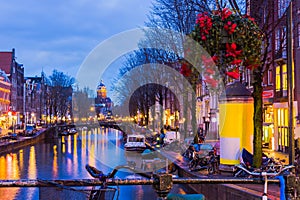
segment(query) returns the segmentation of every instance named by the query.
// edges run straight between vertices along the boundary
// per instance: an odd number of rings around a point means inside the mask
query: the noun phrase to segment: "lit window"
[[[282,83],[283,85],[282,86],[283,90],[287,90],[287,66],[285,63],[282,67]]]
[[[280,73],[280,66],[276,66],[276,91],[280,91],[281,86]]]

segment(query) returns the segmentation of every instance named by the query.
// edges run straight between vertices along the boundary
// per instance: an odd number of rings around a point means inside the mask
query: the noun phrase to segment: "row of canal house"
[[[288,91],[287,56],[287,21],[286,12],[290,1],[284,0],[265,0],[259,13],[257,10],[258,3],[262,1],[250,0],[248,6],[247,13],[256,18],[260,18],[262,20],[258,20],[259,25],[265,24],[269,24],[268,33],[270,35],[268,51],[268,61],[270,61],[270,66],[268,70],[264,75],[263,84],[263,105],[263,143],[269,148],[280,151],[287,152],[289,144],[288,127],[289,112],[288,103]],[[296,137],[300,137],[299,129],[300,111],[300,1],[293,1],[292,18],[293,30],[292,28],[293,57],[292,82],[294,89],[293,117]]]
[[[25,123],[36,123],[41,120],[46,121],[47,119],[50,123],[49,112],[49,108],[47,105],[47,99],[45,95],[47,95],[49,88],[45,83],[45,78],[44,73],[41,73],[41,76],[29,77],[24,77],[24,69],[23,65],[17,62],[14,48],[12,51],[0,52],[0,125],[1,129],[6,129],[13,125],[21,125]]]
[[[258,19],[258,23],[265,24],[269,24],[268,33],[270,35],[269,40],[268,55],[269,69],[264,73],[263,82],[263,145],[267,148],[279,151],[287,152],[289,147],[288,124],[289,114],[288,99],[287,49],[287,21],[285,13],[288,7],[290,1],[284,0],[270,0],[264,1],[263,5],[258,3],[262,1],[250,0],[247,3],[247,13],[256,18],[261,18],[261,22]],[[293,27],[292,31],[293,55],[292,83],[294,87],[293,119],[295,135],[295,139],[300,138],[300,1],[293,1],[292,23]],[[212,96],[206,88],[205,82],[201,82],[197,85],[196,92],[197,98],[196,107],[197,123],[202,125],[204,130],[208,130],[208,136],[211,140],[219,138],[219,118],[218,97]],[[251,92],[252,91],[250,73],[248,70],[243,76],[243,82]],[[172,106],[172,98],[169,98],[170,103],[166,103],[167,110],[176,110],[176,107]],[[169,116],[170,125],[175,124],[175,120],[171,121]],[[180,114],[177,119],[182,118],[182,110]],[[260,8],[259,12],[256,10]]]

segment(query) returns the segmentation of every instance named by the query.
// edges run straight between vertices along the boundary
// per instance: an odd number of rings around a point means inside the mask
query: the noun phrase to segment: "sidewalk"
[[[289,155],[286,153],[280,152],[273,150],[267,149],[263,149],[263,152],[269,157],[275,158],[276,159],[278,158],[279,160],[283,160],[284,158],[285,162],[283,162],[283,164],[288,165],[289,163]]]
[[[243,195],[243,199],[260,199],[263,194],[264,190],[264,184],[222,184],[208,185],[206,188],[206,184],[202,184],[196,185],[192,184],[191,186],[193,190],[198,191],[202,193],[207,195],[207,197],[211,196],[215,197],[215,193],[223,191],[223,196],[225,196],[226,191],[229,190],[233,193]],[[174,152],[165,152],[165,156],[169,159],[174,161],[174,162],[179,168],[180,174],[186,174],[182,177],[187,178],[200,178],[225,179],[229,179],[233,178],[233,175],[225,174],[219,174],[207,175],[207,170],[192,171],[189,169],[187,160],[180,155]],[[279,184],[273,184],[269,183],[268,186],[268,199],[276,200],[280,198],[280,188]],[[267,154],[270,158],[271,157],[282,159],[286,159],[285,164],[288,164],[288,154],[271,150],[263,149],[263,152]],[[216,141],[208,141],[207,142],[213,143]],[[221,197],[220,200],[225,198]],[[213,199],[212,197],[207,199]],[[224,189],[229,188],[231,189]]]

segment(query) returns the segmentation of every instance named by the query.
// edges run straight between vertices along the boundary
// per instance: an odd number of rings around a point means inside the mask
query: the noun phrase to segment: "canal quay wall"
[[[31,137],[25,137],[19,136],[17,140],[1,141],[0,144],[0,155],[3,154],[13,152],[25,146],[35,144],[46,139],[53,138],[53,133],[55,133],[55,127],[51,127],[46,129],[40,129],[42,130],[38,131],[36,135]]]

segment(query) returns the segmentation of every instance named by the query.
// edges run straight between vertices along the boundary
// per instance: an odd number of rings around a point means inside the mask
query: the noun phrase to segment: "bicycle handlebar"
[[[289,169],[291,169],[295,167],[294,165],[290,165],[286,166],[280,170],[281,171],[274,173],[273,171],[272,173],[261,171],[263,172],[252,172],[247,169],[244,167],[240,165],[236,165],[236,167],[246,172],[247,174],[255,176],[264,176],[264,177],[268,176],[266,177],[271,176],[278,176],[285,171]]]

